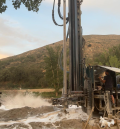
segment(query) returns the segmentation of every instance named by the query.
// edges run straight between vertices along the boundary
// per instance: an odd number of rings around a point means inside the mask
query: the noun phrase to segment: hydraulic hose
[[[58,24],[55,19],[54,14],[55,1],[56,0],[54,0],[53,5],[52,15],[52,19],[55,25],[59,26],[63,26],[63,24],[61,25]],[[66,25],[69,21],[68,19],[66,22]]]
[[[61,0],[58,0],[58,12],[59,16],[63,21],[63,17],[60,10],[61,2]],[[68,16],[66,19],[67,23],[69,19],[68,20]]]
[[[59,62],[59,66],[62,71],[63,69],[62,63],[63,51],[63,47],[62,50],[60,54]],[[69,26],[68,29],[66,40],[67,41],[69,33]],[[69,73],[69,71],[66,72]]]

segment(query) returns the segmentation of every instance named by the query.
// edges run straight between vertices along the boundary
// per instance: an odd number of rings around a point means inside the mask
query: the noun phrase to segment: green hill
[[[0,60],[0,87],[9,89],[10,87],[12,88],[19,87],[17,86],[19,82],[19,86],[24,85],[23,87],[26,88],[26,87],[33,88],[41,88],[48,87],[47,83],[46,85],[44,79],[45,68],[44,57],[48,56],[45,54],[47,53],[46,46],[40,48],[26,52],[19,55],[13,56],[6,58]],[[98,54],[109,50],[109,48],[110,48],[119,44],[120,44],[120,35],[87,35],[83,36],[86,42],[85,44],[85,48],[84,53],[87,59],[92,59],[94,54]],[[49,46],[53,47],[54,50],[57,45],[60,45],[62,50],[63,41],[61,41],[48,45]],[[27,83],[24,84],[24,83],[25,76],[23,75],[25,75],[29,74],[34,75],[30,77],[32,81],[30,83],[30,80],[29,79]],[[11,82],[10,79],[9,79],[12,73],[13,74],[14,74]],[[16,81],[17,76],[20,76],[22,77],[20,79]],[[36,84],[32,83],[36,81],[35,78],[38,78]],[[69,42],[68,41],[67,44],[67,48],[69,44]],[[20,75],[20,71],[21,71],[22,76]],[[23,70],[24,72],[24,74],[22,74]],[[36,85],[36,87],[32,86],[35,85]],[[16,74],[19,73],[18,75]],[[27,78],[26,79],[27,81]]]

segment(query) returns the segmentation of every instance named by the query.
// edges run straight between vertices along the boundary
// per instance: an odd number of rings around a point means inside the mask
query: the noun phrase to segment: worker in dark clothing
[[[114,97],[112,92],[113,84],[112,77],[110,75],[109,70],[106,70],[105,72],[106,76],[104,76],[104,79],[101,79],[101,77],[99,77],[100,81],[104,83],[105,85],[105,91],[110,91],[110,94],[112,99],[113,107],[115,107],[115,102]]]

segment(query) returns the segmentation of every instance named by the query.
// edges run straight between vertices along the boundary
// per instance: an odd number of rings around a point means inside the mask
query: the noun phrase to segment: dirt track
[[[0,92],[41,92],[39,93],[46,92],[54,92],[54,89],[24,89],[26,90],[22,89],[20,90],[3,90]]]

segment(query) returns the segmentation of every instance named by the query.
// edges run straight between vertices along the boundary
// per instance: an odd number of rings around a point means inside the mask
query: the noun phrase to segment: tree
[[[120,55],[119,57],[120,53],[120,45],[116,46],[113,46],[111,49],[110,48],[108,52],[100,53],[102,54],[96,55],[94,57],[94,64],[101,65],[105,65],[115,67],[120,68]]]
[[[16,10],[19,8],[20,8],[21,4],[24,4],[25,6],[28,10],[29,11],[38,12],[39,10],[40,2],[41,4],[42,0],[12,0],[12,4]],[[7,0],[0,0],[0,13],[1,13],[5,12],[7,8],[6,1]]]
[[[56,96],[58,96],[59,89],[63,87],[63,71],[59,68],[58,59],[59,61],[59,56],[61,48],[62,47],[58,46],[53,49],[52,47],[46,47],[47,51],[47,55],[44,59],[45,63],[45,67],[46,73],[45,71],[46,79],[46,80],[49,86],[54,88],[55,90]]]
[[[16,67],[13,69],[11,78],[12,82],[19,83],[21,85],[24,81],[26,76],[24,67],[20,66],[18,67]]]
[[[109,62],[110,66],[116,67],[119,68],[120,67],[120,63],[117,57],[114,55],[115,56],[110,56],[109,58]]]
[[[27,70],[27,75],[28,79],[27,83],[27,87],[32,88],[39,88],[43,86],[40,84],[41,79],[43,78],[44,74],[41,69],[42,68],[31,68]]]
[[[5,82],[10,81],[10,73],[9,69],[6,69],[2,71],[0,76],[0,80],[1,82],[4,81]]]

